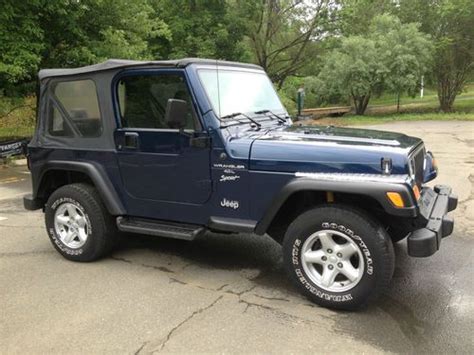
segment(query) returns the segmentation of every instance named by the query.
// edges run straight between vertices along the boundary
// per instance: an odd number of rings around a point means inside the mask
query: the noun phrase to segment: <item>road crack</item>
[[[246,295],[258,287],[257,285],[253,285],[241,291],[228,290],[225,288],[232,284],[223,284],[216,288],[210,288],[195,284],[186,282],[173,277],[168,277],[170,283],[177,283],[187,287],[192,287],[218,293],[220,296],[208,306],[197,310],[171,330],[165,338],[165,339],[152,353],[161,351],[166,345],[176,331],[187,322],[197,315],[212,307],[227,294],[235,296],[239,304],[244,304],[245,308],[242,313],[246,313],[251,307],[270,312],[281,318],[288,319],[293,319],[294,321],[303,322],[307,324],[316,324],[316,323],[301,317],[289,314],[271,306],[248,301],[242,298]],[[111,257],[111,259],[136,265],[138,266],[156,269],[162,271],[162,267],[158,267],[145,264],[136,263],[128,259],[119,257]],[[272,301],[282,301],[291,303],[290,299],[263,296],[253,293],[252,295],[265,300]]]
[[[463,200],[458,201],[458,204],[461,206],[466,204],[473,200],[474,200],[474,174],[470,174],[468,177],[469,182],[471,183],[471,187],[470,192],[468,197]]]
[[[239,298],[239,301],[237,302],[245,304],[246,306],[243,312],[241,313],[246,313],[249,308],[251,307],[255,307],[273,312],[277,311],[277,309],[273,308],[272,307],[260,304],[247,301]]]
[[[188,283],[178,279],[174,278],[171,278],[170,276],[169,281],[171,283],[177,283],[183,285],[187,285]]]
[[[236,292],[231,290],[226,290],[225,292],[230,294],[238,296],[239,298],[243,295],[255,289],[256,287],[257,286],[253,286],[249,288],[240,292]]]
[[[223,284],[223,285],[216,289],[216,291],[221,291],[227,286],[229,286],[229,284]]]
[[[169,341],[173,335],[178,329],[191,320],[196,316],[202,313],[216,305],[218,301],[219,301],[223,298],[223,294],[218,297],[212,303],[205,307],[200,308],[192,313],[192,314],[170,330],[164,340],[160,345],[158,349],[152,351],[152,353],[158,352],[162,350],[166,345]]]
[[[114,260],[128,263],[132,264],[134,263],[130,260],[123,258],[111,256],[110,258]]]
[[[148,264],[140,263],[136,263],[128,259],[117,257],[112,256],[112,257],[109,258],[118,261],[125,262],[131,264],[141,266],[139,267],[149,268],[161,271],[168,273],[173,273],[175,272],[163,266],[157,266]]]
[[[260,295],[254,293],[253,295],[256,297],[267,300],[274,301],[279,301],[290,302],[290,300],[285,298],[273,297],[268,297]]]
[[[149,342],[148,341],[144,342],[135,352],[134,355],[138,355],[147,344]]]

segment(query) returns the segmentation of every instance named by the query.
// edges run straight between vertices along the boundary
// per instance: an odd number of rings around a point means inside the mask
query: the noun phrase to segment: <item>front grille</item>
[[[410,155],[409,161],[410,167],[410,173],[414,179],[419,188],[422,186],[424,178],[424,167],[425,153],[425,149],[424,144],[420,144],[422,145],[417,146],[414,150]]]

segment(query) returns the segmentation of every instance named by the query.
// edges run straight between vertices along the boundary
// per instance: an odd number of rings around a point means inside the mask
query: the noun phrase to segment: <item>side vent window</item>
[[[53,99],[50,108],[49,133],[54,136],[59,136],[70,137],[74,136],[85,137],[97,137],[101,135],[102,131],[102,122],[95,83],[91,80],[77,80],[73,81],[59,82],[53,86]]]
[[[74,136],[73,132],[65,119],[53,102],[51,100],[50,104],[51,110],[50,109],[51,114],[51,118],[49,124],[49,133],[54,136],[70,137]]]

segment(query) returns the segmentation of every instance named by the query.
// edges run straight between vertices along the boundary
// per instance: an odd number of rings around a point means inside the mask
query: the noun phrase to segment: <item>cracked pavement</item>
[[[405,243],[396,244],[397,265],[390,289],[379,301],[361,312],[337,312],[318,307],[299,295],[284,275],[280,247],[269,238],[243,234],[234,236],[209,233],[192,242],[142,236],[127,236],[110,257],[93,263],[75,263],[64,260],[51,246],[44,228],[42,213],[23,211],[21,196],[30,190],[29,176],[25,167],[0,168],[0,353],[121,353],[134,354],[200,352],[213,353],[272,353],[349,352],[366,353],[473,352],[474,314],[473,256],[474,232],[474,122],[403,122],[375,126],[371,128],[400,131],[423,138],[429,150],[434,152],[440,167],[440,176],[434,182],[450,184],[459,196],[459,205],[454,215],[456,221],[454,234],[443,241],[440,251],[430,258],[416,259],[407,257]]]

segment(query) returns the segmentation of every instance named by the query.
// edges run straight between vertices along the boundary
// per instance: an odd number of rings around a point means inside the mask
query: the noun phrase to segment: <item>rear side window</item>
[[[120,79],[117,90],[122,127],[137,128],[172,129],[169,122],[166,122],[166,115],[167,103],[169,99],[177,99],[186,101],[188,104],[188,110],[186,116],[186,129],[196,130],[198,125],[192,106],[191,98],[183,76],[171,74],[158,74],[156,75],[147,75],[127,76]]]
[[[49,126],[48,124],[49,133],[54,136],[62,136],[69,137],[73,136],[88,137],[96,137],[101,135],[102,131],[102,123],[99,106],[96,87],[94,81],[89,80],[83,80],[60,82],[53,86],[53,99],[51,103]]]

